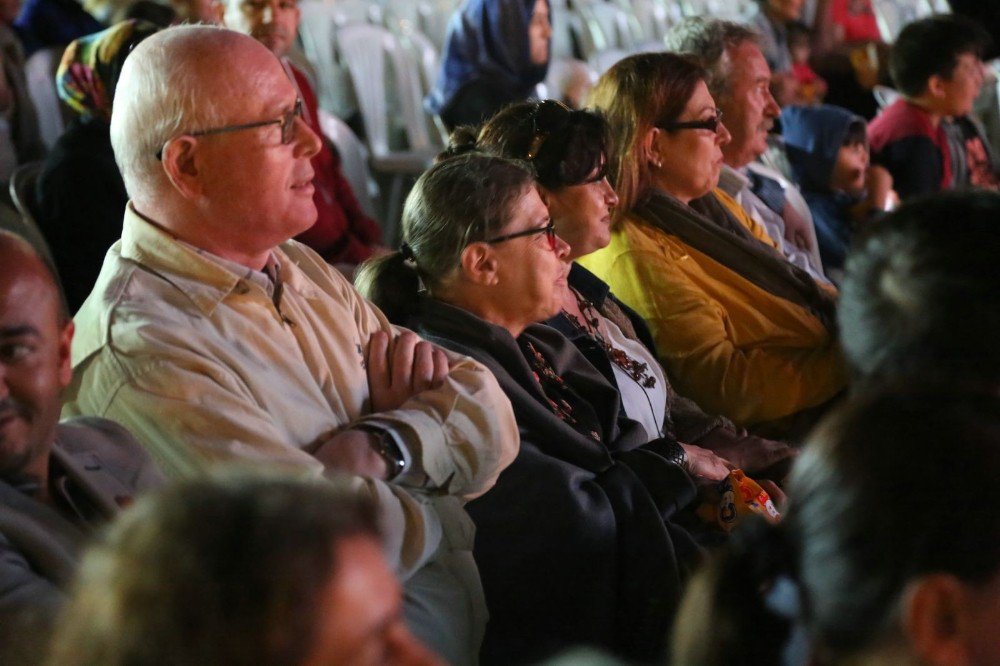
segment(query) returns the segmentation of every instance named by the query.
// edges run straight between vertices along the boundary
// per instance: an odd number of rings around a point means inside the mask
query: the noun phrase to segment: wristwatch
[[[688,471],[688,461],[686,452],[680,443],[676,441],[671,441],[664,447],[663,452],[664,456],[671,462],[677,465],[683,470]]]
[[[386,430],[375,426],[365,425],[358,425],[357,429],[370,433],[376,437],[371,445],[373,450],[385,461],[387,473],[386,480],[391,480],[403,472],[405,465],[405,459],[392,434]]]

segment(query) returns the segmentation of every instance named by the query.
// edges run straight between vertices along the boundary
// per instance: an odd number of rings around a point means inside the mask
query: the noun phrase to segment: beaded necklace
[[[614,346],[600,333],[598,315],[595,306],[588,300],[582,297],[576,290],[572,290],[584,319],[584,322],[564,309],[563,313],[573,325],[594,340],[603,350],[609,359],[638,384],[645,389],[655,388],[656,379],[649,370],[648,364],[637,360],[633,358],[623,350]]]
[[[570,425],[577,426],[578,422],[571,404],[565,398],[555,399],[551,395],[568,394],[569,390],[563,379],[544,356],[531,342],[518,340],[523,347],[525,357],[532,371],[533,376],[538,383],[553,413],[561,420]],[[587,434],[597,441],[601,440],[600,434],[592,428]]]

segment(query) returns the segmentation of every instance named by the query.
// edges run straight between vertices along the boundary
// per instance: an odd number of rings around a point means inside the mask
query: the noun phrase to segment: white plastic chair
[[[65,129],[65,123],[55,85],[55,73],[64,51],[64,47],[49,47],[38,51],[30,56],[25,63],[25,74],[29,95],[37,113],[40,135],[47,148],[51,148]]]
[[[877,84],[872,88],[872,93],[880,109],[888,106],[898,99],[902,95],[898,91],[888,86]]]
[[[324,136],[335,145],[340,156],[341,168],[353,191],[362,209],[371,217],[376,218],[377,214],[375,203],[378,197],[378,187],[368,167],[368,153],[364,145],[345,122],[320,108],[318,120]]]
[[[617,0],[618,5],[627,11],[632,11],[638,24],[642,28],[645,41],[663,40],[670,30],[671,26],[679,22],[683,17],[680,7],[677,3],[669,3],[664,0]]]
[[[552,35],[550,45],[550,56],[551,60],[570,58],[574,57],[572,37],[571,12],[565,0],[550,0],[550,21],[552,29]]]
[[[418,28],[420,32],[427,36],[439,51],[443,50],[445,43],[449,22],[458,9],[460,4],[459,0],[420,0],[417,4],[419,15],[419,23]]]
[[[611,48],[601,51],[592,55],[588,60],[591,67],[600,75],[605,72],[618,62],[628,56],[630,52],[620,49]]]
[[[578,12],[584,22],[583,29],[579,35],[581,49],[585,58],[589,60],[595,54],[608,49],[619,49],[630,51],[643,41],[643,35],[634,15],[618,6],[601,0],[592,0],[579,3]]]
[[[391,183],[385,223],[387,241],[393,240],[403,196],[403,188],[407,181],[416,177],[428,167],[439,150],[428,128],[428,117],[423,108],[423,88],[418,64],[410,51],[387,28],[371,25],[350,25],[339,30],[338,37],[340,53],[350,73],[364,123],[372,170],[390,176]],[[403,149],[392,148],[390,134],[395,125],[391,119],[398,119],[409,147]],[[395,97],[390,101],[390,90]]]

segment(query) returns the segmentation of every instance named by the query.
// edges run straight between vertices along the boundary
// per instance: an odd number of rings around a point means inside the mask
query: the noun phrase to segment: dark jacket
[[[142,448],[123,427],[104,419],[84,417],[59,424],[50,456],[50,492],[58,509],[42,503],[33,497],[34,487],[0,479],[0,654],[14,661],[23,654],[36,657],[44,647],[46,633],[70,583],[87,534],[129,504],[136,493],[161,485],[164,479]]]
[[[75,312],[91,292],[101,268],[107,251],[121,236],[125,208],[128,198],[110,143],[110,127],[106,121],[91,116],[75,118],[66,131],[57,141],[46,160],[37,182],[38,223],[49,245],[63,285],[70,311]]]
[[[578,408],[591,408],[602,441],[584,435],[554,415],[517,341],[504,329],[442,302],[424,299],[418,332],[429,340],[480,361],[493,372],[512,403],[522,439],[519,455],[490,492],[466,505],[477,526],[475,550],[491,617],[482,653],[484,663],[521,664],[575,644],[596,645],[630,659],[646,661],[660,658],[682,584],[700,551],[686,530],[672,523],[674,515],[695,497],[691,477],[663,456],[664,440],[646,441],[645,431],[634,422],[619,418],[620,404],[617,392],[565,337],[548,326],[534,325],[522,332],[521,342],[532,342],[580,399]]]
[[[468,0],[452,17],[448,28],[440,72],[435,87],[426,100],[427,109],[439,116],[448,128],[466,124],[478,125],[509,103],[526,100],[532,94],[535,86],[545,78],[547,65],[535,65],[530,61],[528,31],[535,0]]]
[[[646,321],[630,307],[615,297],[611,291],[610,286],[584,267],[574,262],[567,277],[569,285],[594,306],[601,314],[615,323],[625,335],[641,343],[654,357],[658,358],[654,340]],[[706,414],[695,402],[676,393],[668,379],[666,421],[663,432],[684,442],[695,443],[707,434],[720,427],[732,430],[734,426],[725,418]],[[570,321],[563,312],[544,322],[559,331],[572,342],[594,367],[600,370],[609,383],[616,387],[616,380],[613,368],[604,349]]]
[[[812,106],[789,106],[782,111],[781,120],[787,156],[795,178],[808,205],[814,221],[817,240],[823,264],[826,269],[842,269],[853,234],[849,210],[858,200],[856,196],[831,190],[830,184],[839,151],[851,126],[857,123],[864,124],[864,119],[845,109],[829,105]]]

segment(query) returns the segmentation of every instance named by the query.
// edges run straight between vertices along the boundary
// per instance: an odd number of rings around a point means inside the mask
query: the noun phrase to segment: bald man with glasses
[[[170,477],[192,476],[219,462],[289,468],[310,475],[349,475],[358,491],[375,497],[386,537],[386,554],[404,583],[410,628],[451,663],[475,663],[486,612],[471,549],[473,531],[461,501],[487,491],[516,454],[520,441],[510,405],[490,372],[472,360],[445,352],[394,326],[316,253],[290,239],[311,226],[316,219],[312,161],[321,141],[301,118],[299,94],[277,58],[253,38],[207,25],[166,29],[138,45],[123,67],[111,122],[112,144],[130,196],[121,241],[111,248],[94,291],[77,314],[73,358],[76,375],[63,414],[101,415],[128,426]]]

